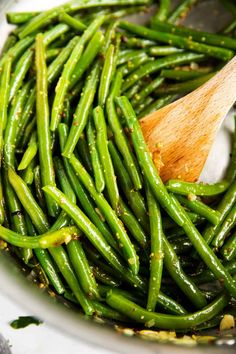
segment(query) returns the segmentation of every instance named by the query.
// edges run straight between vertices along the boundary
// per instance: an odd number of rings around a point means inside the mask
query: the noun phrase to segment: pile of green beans
[[[0,59],[0,247],[17,259],[29,272],[34,268],[39,286],[81,309],[88,316],[98,316],[117,323],[180,331],[190,331],[217,326],[224,314],[234,313],[232,298],[236,299],[236,137],[235,133],[230,164],[224,180],[211,185],[170,179],[165,185],[159,176],[145,142],[138,119],[191,91],[211,78],[236,53],[236,39],[233,35],[236,18],[218,35],[190,29],[179,25],[198,0],[184,0],[173,10],[172,0],[160,0],[155,15],[142,26],[123,19],[127,15],[149,11],[152,4],[151,0],[89,0],[85,2],[75,1],[41,12],[7,13],[7,21],[16,26],[5,42]],[[204,285],[219,282],[219,292],[204,292]],[[228,0],[222,2],[231,12],[235,5]]]

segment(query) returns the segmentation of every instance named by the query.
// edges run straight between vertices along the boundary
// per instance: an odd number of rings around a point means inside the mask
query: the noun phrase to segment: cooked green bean
[[[138,221],[146,231],[149,231],[147,212],[144,199],[139,191],[136,191],[133,186],[131,179],[115,146],[110,140],[108,144],[109,149],[112,159],[115,170],[119,185],[123,191],[128,201],[130,206],[134,213]]]
[[[190,40],[187,38],[171,34],[149,29],[143,26],[134,24],[127,21],[121,21],[119,25],[121,28],[131,32],[145,38],[161,42],[170,44],[180,48],[194,51],[198,53],[203,53],[209,56],[211,56],[219,59],[228,61],[232,58],[234,54],[232,50],[226,49],[221,47],[208,45],[206,44],[200,43]]]
[[[225,259],[228,261],[234,260],[235,262],[236,256],[236,232],[234,232],[229,238],[227,241],[224,245],[222,249],[222,253]]]
[[[28,49],[33,42],[34,40],[35,39],[31,37],[27,37],[19,41],[13,46],[9,49],[9,51],[4,54],[0,60],[0,68],[2,68],[3,64],[7,61],[10,56],[13,64],[14,63],[19,59],[25,51],[27,49]]]
[[[139,80],[143,77],[147,75],[158,71],[165,67],[168,67],[179,64],[189,63],[192,61],[196,61],[203,58],[202,54],[190,53],[182,53],[178,54],[175,54],[149,62],[145,64],[135,71],[128,76],[122,88],[123,92],[129,88]]]
[[[199,31],[194,29],[181,26],[176,26],[172,24],[167,22],[163,22],[157,19],[152,24],[152,28],[158,31],[161,31],[165,33],[169,33],[179,35],[182,37],[186,37],[190,39],[191,41],[195,41],[199,43],[204,43],[210,45],[217,46],[234,50],[236,49],[236,40],[232,38],[225,36],[217,34],[213,34],[208,32]]]
[[[101,75],[100,83],[98,91],[98,102],[101,107],[104,107],[109,91],[111,81],[113,72],[114,53],[114,49],[115,49],[113,44],[110,44],[110,45],[105,56],[104,66],[103,67]]]
[[[70,129],[69,135],[63,152],[63,156],[70,158],[81,135],[86,125],[90,111],[92,106],[98,83],[100,70],[100,63],[96,62],[91,72],[88,77],[87,81],[82,94],[78,105],[74,114],[72,125]]]
[[[9,97],[10,83],[12,59],[10,55],[3,66],[3,70],[1,74],[0,81],[0,98],[1,96],[0,104],[0,167],[2,163],[3,146],[3,142],[4,132],[7,122],[8,104]]]
[[[161,286],[163,263],[164,256],[163,237],[161,215],[159,206],[154,198],[149,186],[146,186],[147,192],[147,196],[148,210],[150,221],[151,246],[150,263],[150,268],[149,287],[147,303],[147,311],[155,311],[158,296],[160,291]]]
[[[87,43],[104,21],[106,17],[101,17],[96,19],[95,19],[85,31],[82,36],[78,40],[78,41],[71,53],[69,58],[66,63],[64,67],[59,81],[56,87],[56,93],[53,104],[52,111],[51,123],[50,127],[52,131],[55,131],[60,121],[60,115],[63,108],[64,100],[69,87],[71,78],[74,70],[83,52],[85,44]]]
[[[187,182],[176,180],[169,180],[166,185],[167,189],[171,192],[173,192],[179,194],[188,196],[190,194],[200,196],[212,196],[220,194],[226,191],[230,184],[226,181],[224,181],[217,183],[209,185],[199,182],[201,183],[195,183]]]
[[[149,54],[152,56],[165,56],[173,54],[181,53],[185,50],[182,49],[170,46],[151,46],[148,50]]]
[[[90,241],[94,246],[113,267],[121,274],[128,279],[137,286],[141,286],[142,282],[137,276],[133,276],[131,272],[130,272],[124,267],[115,253],[107,243],[100,232],[98,230],[78,207],[69,201],[63,193],[59,191],[56,187],[47,186],[42,189],[55,198],[60,207],[68,213],[78,226],[85,234]]]
[[[182,205],[186,207],[190,210],[204,217],[213,224],[216,225],[220,222],[221,215],[218,211],[211,208],[199,200],[194,196],[190,196],[189,198],[182,197],[177,195],[176,197]]]
[[[205,307],[201,310],[192,314],[190,314],[179,316],[155,313],[156,312],[150,312],[142,308],[131,301],[120,295],[115,293],[112,289],[108,294],[106,300],[109,306],[110,306],[126,316],[127,316],[136,321],[143,323],[147,328],[153,327],[165,329],[181,330],[182,329],[194,329],[198,325],[209,320],[222,311],[224,307],[226,307],[228,303],[228,298],[225,294],[218,297],[211,303]]]
[[[36,38],[36,80],[37,78],[36,86],[36,107],[37,131],[39,150],[39,155],[41,170],[42,185],[55,185],[54,169],[53,164],[52,158],[51,143],[51,136],[49,128],[49,121],[50,115],[49,110],[48,95],[47,74],[47,70],[45,58],[45,48],[43,42],[43,34],[38,34]],[[46,195],[46,200],[48,211],[51,216],[56,216],[59,210],[57,205],[53,199]]]
[[[24,154],[18,167],[18,170],[22,170],[26,169],[37,153],[38,149],[36,137],[36,132],[33,132],[29,142],[28,147],[24,153]]]
[[[236,222],[236,203],[225,218],[220,228],[220,229],[212,241],[212,245],[218,248],[222,246],[226,237],[227,237],[231,229],[235,226]]]
[[[122,75],[120,71],[117,71],[111,90],[111,92],[107,100],[106,106],[106,110],[109,124],[112,130],[114,137],[115,142],[124,160],[124,163],[132,181],[135,189],[142,189],[142,181],[138,167],[136,161],[124,132],[115,108],[115,103],[114,101],[115,97],[119,95],[121,84],[122,86]]]
[[[219,224],[214,226],[212,225],[207,225],[207,226],[203,232],[203,236],[205,240],[209,245],[213,239],[218,232],[220,228],[223,221],[228,214],[232,208],[236,201],[236,182],[233,182],[232,184],[226,192],[222,199],[217,207],[217,211],[219,211],[221,216]]]
[[[209,283],[210,282],[215,280],[216,279],[214,274],[211,270],[207,269],[205,270],[204,270],[199,274],[193,277],[194,282],[197,284]],[[229,262],[223,263],[226,270],[232,275],[236,274],[236,261],[234,260]]]
[[[67,3],[63,5],[60,5],[49,10],[43,12],[38,15],[31,20],[20,34],[20,38],[23,38],[43,27],[55,19],[61,12],[71,13],[75,12],[79,10],[88,9],[93,7],[108,6],[113,6],[138,5],[144,5],[149,4],[150,0],[106,0],[102,2],[99,0],[90,0],[85,3],[79,3],[76,1],[72,1]]]
[[[198,0],[184,0],[180,2],[173,11],[168,18],[168,22],[176,24],[175,23],[179,20],[181,20],[185,18],[188,13],[191,9],[194,4],[197,3]]]
[[[200,68],[197,70],[192,70],[186,69],[188,70],[174,69],[166,69],[162,70],[160,75],[161,77],[177,81],[185,81],[197,78],[212,71],[212,68],[210,67],[202,67],[204,68]]]
[[[76,172],[78,177],[87,189],[95,201],[98,206],[101,210],[108,223],[115,234],[119,245],[126,259],[134,274],[138,273],[139,266],[139,262],[138,257],[132,244],[122,224],[116,215],[114,211],[103,196],[97,192],[95,187],[91,178],[79,161],[73,155],[70,159],[70,162]]]
[[[96,136],[96,143],[100,159],[103,169],[106,189],[108,193],[109,197],[110,203],[116,212],[119,208],[119,193],[117,185],[116,178],[114,171],[113,165],[110,154],[108,149],[107,132],[106,124],[104,115],[103,110],[101,106],[97,106],[93,111],[93,117],[95,125],[97,135]]]
[[[84,73],[93,62],[100,51],[101,50],[104,43],[104,37],[101,31],[97,31],[93,36],[86,48],[80,59],[76,65],[71,77],[69,88],[72,89],[78,82],[81,78]]]
[[[92,166],[90,157],[89,150],[86,138],[84,133],[82,133],[78,141],[77,146],[77,150],[76,150],[82,161],[87,170],[90,172],[92,171]]]
[[[85,190],[81,184],[68,160],[69,159],[64,158],[64,163],[67,175],[79,201],[81,206],[86,214],[98,229],[103,235],[107,242],[115,249],[119,248],[118,247],[112,235],[106,225],[98,214],[95,209],[96,209],[90,198]],[[59,129],[58,127],[61,150],[63,151],[68,134],[68,127],[64,124],[59,124]]]
[[[208,73],[210,74],[205,74],[200,76],[200,77],[190,80],[185,81],[180,83],[163,85],[163,86],[158,88],[155,90],[155,94],[159,97],[160,95],[164,95],[183,94],[188,93],[194,90],[205,83],[215,75],[215,73]]]
[[[27,22],[40,13],[37,12],[10,12],[6,14],[7,19],[8,23],[13,24],[21,24]]]
[[[94,126],[92,119],[90,118],[87,124],[87,130],[86,132],[89,149],[93,171],[95,182],[96,187],[97,191],[101,193],[104,189],[105,187],[105,182],[102,168],[97,148],[96,143],[95,129]]]
[[[24,248],[28,248],[32,249],[39,248],[43,249],[51,247],[56,247],[65,242],[69,242],[72,236],[77,234],[77,228],[73,226],[65,228],[60,229],[59,231],[49,232],[42,235],[36,236],[24,236],[22,235],[0,226],[0,237],[12,245]]]
[[[79,32],[82,32],[87,28],[85,24],[84,24],[79,20],[72,17],[66,13],[61,13],[59,16],[59,21],[60,21],[67,24],[68,25],[72,28]]]
[[[168,17],[168,16],[170,9],[171,4],[171,0],[160,0],[160,4],[157,12],[152,18],[152,24],[155,23],[157,22],[155,21],[165,21]]]

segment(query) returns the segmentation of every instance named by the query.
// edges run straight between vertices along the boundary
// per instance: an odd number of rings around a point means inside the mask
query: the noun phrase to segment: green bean
[[[232,279],[212,250],[207,244],[193,224],[182,207],[180,205],[173,195],[169,195],[162,182],[156,170],[150,154],[145,143],[141,129],[131,105],[126,97],[117,98],[117,102],[121,109],[124,115],[131,134],[132,141],[140,164],[154,194],[161,205],[178,225],[182,227],[200,256],[216,276],[218,278],[224,278],[224,284],[227,290],[235,297],[236,291],[236,287]],[[182,182],[191,185],[195,185],[187,182]],[[199,191],[200,183],[197,186]]]
[[[225,218],[228,214],[232,208],[236,201],[236,182],[233,182],[222,198],[218,206],[217,207],[217,211],[219,211],[221,215],[219,224],[214,226],[212,225],[207,225],[207,226],[203,232],[203,236],[205,240],[209,245],[213,239],[217,233],[218,233],[222,223]]]
[[[194,197],[190,199],[180,196],[176,196],[179,201],[182,205],[186,207],[190,210],[204,217],[213,224],[216,225],[220,222],[221,215],[220,214],[218,211],[211,208],[199,200],[195,198],[194,200]]]
[[[118,56],[118,60],[117,64],[120,65],[124,64],[133,59],[142,56],[142,55],[144,51],[139,49],[137,50],[131,49],[126,50],[120,51],[119,55]]]
[[[51,48],[53,49],[48,49],[46,52],[46,58],[47,64],[50,63],[57,58],[60,53],[61,53],[62,49],[60,48]]]
[[[200,309],[206,305],[206,301],[205,297],[201,291],[197,287],[191,279],[191,278],[186,275],[182,269],[180,261],[175,252],[172,246],[169,242],[164,235],[162,235],[164,247],[164,266],[167,268],[168,272],[179,287],[194,305],[196,308]]]
[[[37,153],[38,149],[36,137],[36,132],[33,132],[33,133],[30,139],[28,147],[24,153],[24,154],[18,167],[18,170],[23,170],[27,168],[30,163],[34,158]]]
[[[232,209],[231,209],[221,225],[219,230],[212,241],[212,245],[218,248],[222,246],[226,237],[227,237],[231,229],[235,226],[236,222],[236,205],[235,203]]]
[[[99,299],[100,297],[98,290],[97,284],[95,280],[89,265],[85,254],[81,244],[79,240],[73,240],[68,243],[67,248],[69,257],[72,263],[74,269],[77,275],[80,282],[82,288],[89,298],[95,298]]]
[[[139,262],[138,257],[134,248],[121,222],[117,217],[115,212],[108,203],[106,199],[102,195],[97,192],[92,179],[90,176],[81,164],[79,160],[72,155],[70,162],[75,170],[78,177],[85,187],[87,189],[102,212],[104,216],[115,235],[117,239],[119,245],[125,258],[128,263],[134,274],[138,273],[139,266]]]
[[[132,102],[132,105],[136,106],[140,103],[153,92],[157,88],[164,82],[164,79],[162,77],[158,77],[152,81],[147,85],[145,85],[143,89],[134,96],[134,99],[130,102]]]
[[[36,160],[34,159],[32,160],[31,160],[27,167],[22,171],[21,176],[23,180],[24,180],[27,185],[32,185],[32,184],[34,180],[34,169],[36,165]]]
[[[74,70],[72,74],[69,86],[69,89],[72,89],[81,78],[84,73],[93,62],[100,51],[101,50],[104,43],[104,37],[101,31],[97,31],[93,36],[77,64],[76,65]]]
[[[179,226],[183,226],[182,218],[177,215],[174,207],[170,200],[169,195],[159,176],[153,163],[150,153],[147,149],[143,136],[143,135],[135,114],[127,98],[123,96],[124,97],[117,97],[116,101],[122,112],[126,120],[137,156],[140,166],[152,189],[154,194],[157,198],[162,206]]]
[[[103,303],[95,301],[92,301],[92,303],[95,309],[96,315],[103,318],[107,318],[113,320],[122,322],[126,322],[129,321],[126,317],[122,315],[118,312],[112,309],[108,306]]]
[[[104,107],[108,94],[113,72],[114,53],[114,49],[115,49],[113,44],[110,44],[105,57],[104,65],[102,71],[99,88],[98,93],[98,102],[101,107]]]
[[[234,181],[236,176],[236,116],[234,116],[234,137],[231,156],[230,163],[229,167],[228,168],[226,173],[226,177],[225,177],[230,183]]]
[[[0,224],[1,226],[4,222],[5,218],[5,202],[3,192],[3,186],[2,182],[3,179],[0,173]]]
[[[207,74],[212,71],[212,68],[210,67],[204,67],[206,68],[201,68],[198,70],[191,70],[171,69],[166,69],[162,70],[160,75],[161,77],[173,80],[180,81],[185,81],[198,78],[205,74]]]
[[[205,269],[199,274],[193,277],[194,282],[197,284],[201,284],[208,283],[215,280],[216,279],[214,274],[211,270],[207,269]],[[223,264],[226,270],[231,274],[236,274],[236,261],[234,260],[229,262],[223,263]]]
[[[236,232],[234,232],[229,238],[225,244],[224,245],[222,249],[222,253],[224,258],[228,261],[234,260],[235,262],[236,256]]]
[[[184,18],[185,18],[187,14],[191,9],[192,7],[198,0],[182,0],[173,11],[168,18],[168,22],[175,24],[180,18],[180,20]]]
[[[132,24],[127,21],[121,21],[119,26],[124,29],[142,37],[160,42],[167,43],[182,49],[192,50],[198,53],[203,53],[209,56],[226,61],[230,60],[233,56],[233,51],[228,49],[196,42],[184,37],[158,31],[152,30],[140,25]]]
[[[160,0],[160,4],[157,12],[152,18],[151,20],[152,24],[156,23],[156,21],[164,21],[168,18],[168,14],[169,14],[171,4],[171,0]]]
[[[28,94],[30,89],[31,83],[32,82],[29,82],[23,86],[22,90],[20,90],[13,103],[11,107],[9,115],[6,126],[4,137],[4,161],[7,167],[8,166],[14,167],[15,163],[15,145],[17,134],[18,128],[19,130],[18,123],[22,115],[23,108]]]
[[[93,173],[95,181],[95,185],[98,192],[100,193],[104,190],[105,186],[105,182],[100,160],[96,144],[95,130],[94,125],[92,119],[89,119],[88,123],[87,124],[86,132],[90,155],[93,169]]]
[[[0,60],[0,68],[2,68],[3,64],[7,61],[10,56],[13,64],[14,62],[18,60],[29,46],[33,43],[34,39],[35,38],[29,37],[27,37],[19,41],[13,46],[10,48],[8,52],[6,52]]]
[[[30,47],[20,59],[16,66],[14,73],[11,79],[10,86],[9,101],[11,101],[21,86],[26,75],[30,68],[32,64],[34,52],[33,51]]]
[[[46,206],[44,194],[43,195],[42,189],[41,178],[40,167],[39,165],[35,167],[34,172],[34,183],[36,195],[37,199],[39,204],[42,209],[45,209]]]
[[[210,74],[205,74],[199,77],[192,80],[188,80],[180,83],[174,84],[168,84],[158,88],[154,91],[157,96],[164,95],[168,95],[188,93],[194,90],[205,83],[215,75],[215,73],[208,73]]]
[[[183,315],[187,314],[187,312],[183,306],[182,306],[174,300],[165,294],[164,294],[160,291],[157,298],[157,307],[165,310],[165,312],[176,315]]]
[[[31,20],[20,34],[20,38],[23,38],[45,26],[51,23],[59,14],[63,12],[70,13],[80,10],[103,6],[113,6],[138,5],[144,5],[149,4],[149,0],[109,0],[101,2],[100,0],[90,0],[85,3],[79,3],[76,1],[69,2],[67,3],[43,12],[38,15]]]
[[[56,92],[52,108],[51,124],[50,127],[52,131],[55,131],[60,121],[60,115],[63,108],[64,100],[70,84],[71,77],[76,66],[83,52],[85,44],[89,41],[94,34],[104,21],[106,17],[102,17],[94,20],[79,39],[77,43],[71,53],[69,58],[66,63],[62,72],[60,79],[57,84],[56,88]]]
[[[179,213],[181,214],[184,219],[183,229],[189,238],[197,252],[204,262],[204,263],[208,265],[209,269],[213,272],[217,279],[224,279],[224,286],[232,296],[235,296],[236,291],[236,287],[235,282],[232,278],[229,273],[222,264],[213,251],[207,244],[196,228],[194,226],[183,209],[180,205],[175,197],[171,194],[171,199]]]
[[[49,84],[52,84],[58,77],[60,75],[64,65],[68,59],[71,53],[78,41],[78,38],[80,37],[73,37],[61,52],[57,58],[49,65],[47,73],[48,81]]]
[[[71,224],[71,220],[69,216],[63,211],[62,211],[50,229],[50,231],[54,230],[58,230],[64,227],[66,227]]]
[[[99,62],[96,62],[93,68],[86,81],[86,83],[78,105],[74,114],[73,121],[65,147],[62,155],[68,158],[72,155],[76,145],[86,125],[90,111],[94,98],[99,78],[100,66]]]
[[[195,183],[176,180],[169,180],[166,185],[167,190],[175,193],[188,196],[190,194],[200,196],[212,196],[220,194],[226,191],[229,186],[229,184],[226,180],[221,182],[208,185],[201,182],[199,183]]]
[[[45,48],[43,42],[43,34],[38,34],[36,38],[36,86],[36,107],[37,131],[39,150],[39,155],[41,170],[42,185],[55,185],[54,169],[53,164],[52,158],[51,143],[51,136],[49,128],[49,109],[48,96],[47,73],[47,69],[45,59]],[[53,199],[46,195],[46,200],[48,211],[51,216],[56,216],[59,210],[57,205]]]
[[[60,207],[68,213],[78,226],[83,232],[94,246],[111,265],[121,274],[128,279],[137,286],[140,286],[140,279],[136,276],[134,277],[122,264],[117,256],[108,244],[99,231],[79,208],[68,200],[65,195],[56,188],[57,187],[48,186],[43,188],[44,192],[45,191],[55,198]]]
[[[35,107],[36,92],[35,88],[32,88],[30,91],[29,96],[24,106],[24,109],[22,113],[21,119],[19,123],[19,127],[18,132],[16,139],[16,146],[18,147],[22,141],[23,140],[25,140],[21,138],[25,137],[26,138],[30,136],[29,132],[26,132],[26,128],[28,124],[32,118],[34,113]]]
[[[50,232],[37,236],[25,236],[0,226],[0,237],[7,242],[15,246],[24,248],[28,248],[32,249],[39,248],[45,249],[51,247],[56,247],[64,242],[68,243],[72,236],[77,233],[77,228],[73,226],[67,228],[61,229],[58,231]]]
[[[122,221],[133,237],[143,249],[147,249],[147,238],[140,224],[136,218],[128,207],[121,198],[120,201],[119,212],[119,216]]]
[[[143,6],[133,6],[135,7],[130,6],[113,12],[107,13],[107,18],[106,22],[110,22],[119,18],[124,17],[131,15],[135,13],[139,13],[141,12],[145,13],[150,11],[149,10],[147,7]]]
[[[47,250],[41,249],[35,249],[34,252],[39,262],[50,281],[58,294],[62,294],[66,291],[65,290],[64,286],[58,274],[57,270],[55,270],[55,265],[52,260]]]
[[[123,92],[129,88],[139,80],[143,77],[147,75],[158,71],[165,67],[169,67],[177,64],[181,64],[188,63],[192,61],[196,61],[201,59],[203,58],[202,54],[190,53],[184,53],[180,54],[175,54],[162,58],[152,61],[145,64],[135,71],[128,76],[122,88]]]
[[[62,190],[73,203],[76,203],[76,197],[74,192],[71,186],[68,178],[64,169],[63,163],[59,157],[54,157],[54,162],[56,173],[56,175],[58,179]]]
[[[119,70],[122,74],[124,78],[125,77],[129,74],[133,72],[143,64],[152,62],[154,59],[153,57],[149,57],[145,52],[139,57],[135,58],[129,61],[125,64],[120,67]]]
[[[1,96],[0,105],[0,167],[2,162],[3,147],[4,143],[3,142],[4,131],[7,123],[8,103],[9,98],[10,82],[11,69],[12,61],[11,57],[9,57],[3,66],[3,70],[1,74],[0,81],[0,98]]]
[[[123,35],[122,38],[122,42],[124,42],[126,47],[131,48],[139,48],[143,49],[144,48],[148,48],[156,44],[154,43],[156,42],[149,40],[142,39],[135,37],[128,37],[127,35]]]
[[[84,24],[79,20],[72,17],[66,13],[61,13],[59,16],[59,21],[60,21],[68,25],[73,29],[74,29],[79,32],[82,32],[87,28],[85,24]]]
[[[108,148],[107,134],[107,130],[106,125],[103,109],[98,105],[93,111],[93,117],[97,134],[96,139],[96,143],[100,159],[103,169],[106,188],[110,199],[110,203],[116,212],[119,208],[119,193],[116,181],[116,178],[112,162]]]
[[[155,102],[156,102],[153,97],[149,96],[145,98],[140,105],[136,107],[136,112],[138,116],[138,119],[141,118],[140,113],[143,111],[147,111],[145,110],[149,111],[154,109],[153,107],[155,106]]]
[[[91,315],[94,313],[94,309],[92,304],[90,300],[87,299],[80,286],[75,275],[73,270],[69,259],[66,252],[62,246],[57,246],[59,247],[49,249],[52,256],[59,269],[63,276],[66,280],[73,293],[78,301],[82,307],[86,315]]]
[[[118,71],[115,77],[111,90],[111,92],[107,100],[106,106],[106,110],[109,124],[112,130],[114,137],[115,142],[124,160],[124,163],[127,170],[133,183],[135,189],[142,189],[142,180],[140,174],[140,172],[138,168],[137,163],[131,149],[126,136],[124,133],[123,129],[116,111],[115,104],[114,100],[117,95],[119,95],[120,89],[122,82],[122,74]]]
[[[151,46],[148,50],[148,51],[151,56],[167,56],[173,54],[181,53],[185,50],[182,49],[170,46],[165,46],[161,45],[163,46]]]
[[[15,191],[21,203],[31,218],[34,225],[40,233],[45,233],[49,228],[49,224],[47,219],[41,208],[39,207],[32,194],[29,188],[26,184],[21,178],[21,177],[17,175],[13,169],[9,169],[8,171],[8,175],[9,179],[11,185]]]
[[[106,225],[101,219],[97,212],[95,211],[95,207],[90,198],[84,189],[76,175],[71,165],[70,164],[68,159],[64,158],[64,162],[65,168],[71,184],[82,207],[85,212],[90,219],[95,225],[102,234],[108,243],[115,249],[119,248],[118,247],[112,235]],[[68,133],[68,127],[64,124],[59,124],[59,127],[58,127],[61,150],[65,149],[64,148]]]
[[[233,20],[231,20],[229,24],[222,30],[222,33],[225,35],[229,35],[231,34],[232,36],[232,32],[235,30],[236,26],[236,20],[231,21]]]
[[[166,95],[168,96],[164,96],[154,101],[151,101],[148,105],[147,103],[147,107],[141,110],[140,113],[138,110],[138,119],[140,119],[157,110],[163,107],[172,102],[176,99],[176,95]]]
[[[98,281],[103,284],[107,285],[113,288],[114,287],[118,287],[121,283],[122,282],[114,278],[114,276],[112,276],[104,271],[104,270],[96,266],[91,266],[92,271],[97,281]]]
[[[38,12],[10,12],[6,14],[7,19],[8,23],[13,24],[21,24],[27,22],[39,14]]]
[[[30,191],[20,177],[16,175],[14,171],[10,169],[8,174],[9,176],[10,182],[15,190],[22,204],[32,220],[33,224],[37,227],[38,232],[45,232],[49,230],[49,225],[45,215],[34,199]],[[77,299],[80,303],[84,310],[86,314],[92,314],[93,310],[90,304],[82,292],[75,276],[71,267],[67,254],[61,246],[53,248],[48,248],[59,269],[73,291]]]
[[[162,224],[160,210],[159,206],[155,200],[148,184],[146,187],[148,210],[150,221],[151,246],[150,263],[150,269],[149,286],[147,304],[147,311],[154,311],[156,307],[157,300],[160,290],[161,286],[163,263],[164,253]]]
[[[176,34],[174,35],[179,35],[182,37],[186,37],[191,40],[195,41],[199,43],[203,43],[214,46],[218,46],[222,48],[226,48],[234,50],[236,49],[236,40],[232,38],[225,36],[217,34],[214,34],[193,29],[181,26],[176,26],[170,23],[156,20],[156,21],[152,23],[152,26],[155,30],[167,33]]]
[[[86,134],[82,133],[78,141],[77,145],[77,149],[76,151],[80,157],[84,165],[89,172],[93,171],[92,166],[89,151],[88,145],[86,140],[85,135]]]
[[[198,312],[193,313],[179,316],[163,314],[148,311],[142,308],[131,301],[120,295],[115,293],[112,289],[108,294],[106,300],[109,306],[110,306],[126,316],[136,321],[143,323],[147,327],[154,327],[162,329],[172,329],[176,330],[187,329],[194,329],[198,325],[209,320],[215,316],[223,310],[223,308],[227,306],[228,302],[228,298],[225,294],[218,297],[211,303]]]
[[[43,43],[45,47],[46,47],[57,39],[61,37],[64,34],[69,31],[70,27],[68,25],[64,24],[59,24],[53,27],[43,34]]]
[[[147,212],[144,199],[139,191],[134,190],[132,182],[130,177],[125,167],[121,158],[112,141],[109,141],[108,145],[117,177],[121,187],[129,203],[131,208],[135,215],[138,221],[146,231],[149,231],[148,223]]]
[[[16,43],[18,39],[17,38],[14,34],[10,33],[5,42],[2,48],[1,52],[1,56],[2,56],[8,52]]]

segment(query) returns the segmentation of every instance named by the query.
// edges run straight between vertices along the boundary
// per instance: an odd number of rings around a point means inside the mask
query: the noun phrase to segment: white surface
[[[20,305],[15,304],[4,296],[0,294],[0,331],[6,340],[8,340],[11,347],[12,354],[51,354],[55,353],[60,354],[76,353],[83,354],[114,354],[114,352],[99,348],[96,348],[81,342],[67,335],[63,335],[52,327],[44,323],[38,326],[32,325],[22,329],[13,329],[9,324],[11,321],[16,319],[20,316],[27,316],[32,315],[24,311]]]

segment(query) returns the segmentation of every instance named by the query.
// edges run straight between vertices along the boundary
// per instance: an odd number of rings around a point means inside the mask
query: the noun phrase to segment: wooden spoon
[[[236,100],[236,56],[212,78],[199,88],[182,98],[147,116],[141,119],[140,122],[145,139],[152,154],[154,163],[158,169],[163,180],[166,181],[172,178],[178,178],[188,181],[196,181],[199,177],[204,165],[219,127],[225,117]]]

